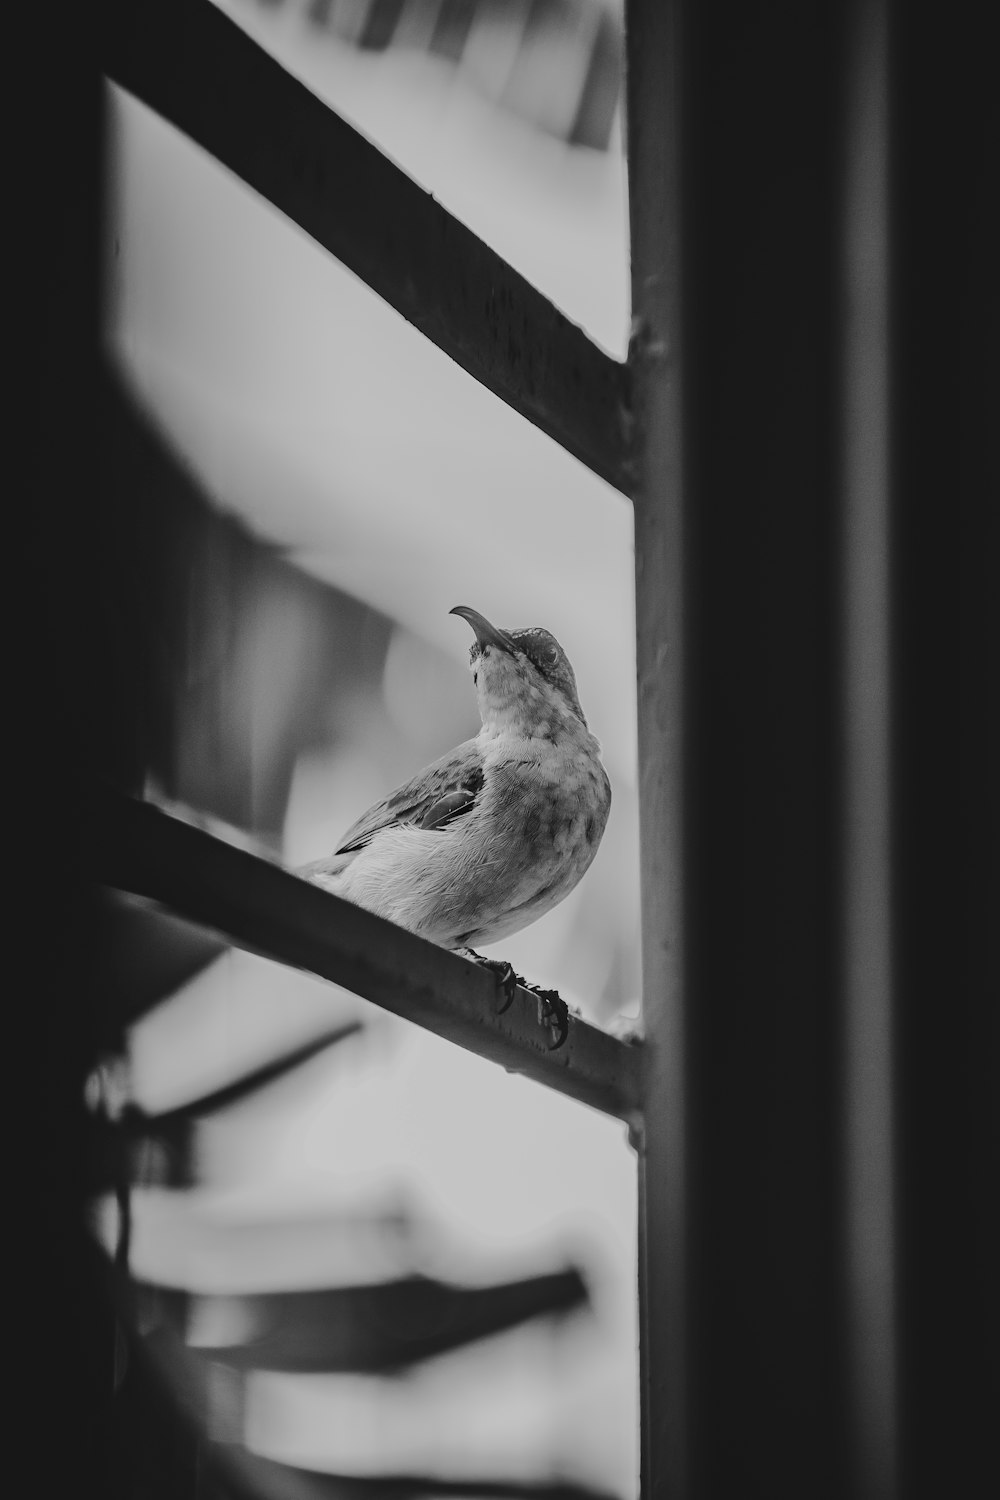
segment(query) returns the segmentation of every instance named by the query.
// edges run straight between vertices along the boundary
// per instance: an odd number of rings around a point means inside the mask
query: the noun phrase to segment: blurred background
[[[565,904],[494,952],[605,1027],[638,1014],[638,908],[632,523],[629,503],[462,372],[288,220],[136,100],[109,84],[103,418],[106,577],[99,602],[116,655],[103,672],[115,778],[133,789],[208,814],[291,867],[326,853],[363,808],[479,727],[464,625],[447,611],[468,603],[502,626],[546,625],[566,647],[614,788],[611,820],[593,869]],[[635,1164],[621,1125],[478,1059],[339,990],[245,953],[141,903],[108,894],[103,984],[109,1015],[106,1056],[90,1082],[90,1102],[105,1134],[93,1202],[94,1234],[132,1273],[134,1327],[121,1355],[123,1449],[150,1492],[358,1495],[391,1481],[393,1494],[636,1494],[637,1484]],[[613,355],[625,357],[629,321],[619,4],[599,0],[228,0],[220,8],[475,231]],[[136,1370],[165,1383],[189,1418],[188,1439],[154,1442],[140,1410]]]

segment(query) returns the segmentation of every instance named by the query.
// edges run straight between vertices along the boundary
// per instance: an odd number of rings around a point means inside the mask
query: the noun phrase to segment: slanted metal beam
[[[550,1031],[539,1022],[537,997],[518,987],[509,1010],[497,1013],[503,995],[494,974],[326,892],[259,855],[237,847],[154,806],[108,792],[91,803],[90,870],[97,882],[159,902],[169,910],[222,934],[240,947],[328,979],[470,1051],[631,1124],[638,1106],[638,1048],[573,1017],[565,1043],[552,1051]]]
[[[543,1317],[565,1316],[587,1305],[588,1289],[579,1269],[571,1268],[483,1286],[463,1286],[417,1272],[380,1281],[240,1294],[247,1318],[246,1333],[230,1338],[231,1330],[212,1316],[232,1303],[230,1294],[198,1295],[193,1305],[202,1330],[197,1345],[203,1356],[236,1369],[305,1373],[362,1372],[372,1375],[396,1372]]]
[[[195,141],[314,238],[470,374],[625,495],[632,491],[627,452],[627,371],[510,266],[357,131],[325,105],[207,0],[174,0],[167,5],[108,0],[102,59],[107,74]]]

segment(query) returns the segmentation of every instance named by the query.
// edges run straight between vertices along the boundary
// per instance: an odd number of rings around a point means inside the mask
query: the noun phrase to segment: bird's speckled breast
[[[563,726],[556,738],[497,735],[486,748],[483,814],[494,830],[493,848],[505,851],[504,861],[483,869],[482,878],[494,897],[487,905],[494,919],[461,937],[468,944],[496,942],[527,925],[562,900],[575,887],[592,862],[604,832],[610,808],[611,792],[596,740],[581,726],[568,734]]]

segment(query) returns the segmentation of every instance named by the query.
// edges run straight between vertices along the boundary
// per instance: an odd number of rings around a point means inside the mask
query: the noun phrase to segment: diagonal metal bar
[[[519,987],[508,1010],[498,1015],[501,992],[494,974],[326,892],[263,857],[234,846],[147,803],[107,791],[90,801],[91,832],[87,841],[91,876],[102,884],[143,896],[230,939],[237,945],[325,978],[490,1060],[631,1124],[637,1118],[640,1047],[614,1038],[574,1016],[565,1044],[552,1051],[549,1031],[538,1021],[536,996]]]
[[[256,1454],[242,1444],[244,1399],[240,1384],[228,1381],[221,1388],[217,1377],[222,1369],[188,1347],[167,1323],[161,1323],[146,1337],[136,1334],[136,1298],[123,1278],[108,1274],[106,1280],[123,1326],[130,1329],[128,1380],[123,1386],[124,1400],[138,1405],[157,1442],[153,1463],[159,1462],[158,1478],[162,1476],[162,1451],[184,1455],[189,1446],[198,1445],[199,1473],[222,1481],[226,1493],[242,1500],[424,1500],[447,1496],[483,1500],[620,1500],[612,1491],[568,1478],[490,1475],[436,1476],[432,1473],[342,1474],[301,1468]],[[144,1475],[152,1471],[146,1445],[138,1456],[138,1472]],[[205,1443],[206,1417],[216,1431]]]
[[[461,1286],[423,1275],[411,1275],[390,1281],[239,1296],[244,1335],[238,1342],[197,1338],[200,1355],[236,1369],[315,1373],[387,1373],[404,1369],[543,1317],[567,1316],[588,1304],[588,1290],[578,1268],[567,1269],[481,1287]],[[213,1310],[230,1308],[233,1299],[226,1294],[216,1297],[199,1297],[193,1306],[211,1331]]]
[[[206,0],[175,0],[168,6],[108,0],[101,62],[107,74],[199,144],[307,232],[475,378],[620,491],[629,495],[627,367],[605,353],[536,289],[351,126],[332,111]]]
[[[225,1109],[288,1075],[326,1050],[361,1032],[364,1026],[358,1021],[351,1021],[337,1026],[317,1037],[254,1068],[242,1076],[204,1096],[196,1096],[173,1108],[156,1114],[148,1114],[136,1108],[129,1116],[131,1126],[142,1133],[153,1134],[177,1121],[195,1116],[201,1119]]]

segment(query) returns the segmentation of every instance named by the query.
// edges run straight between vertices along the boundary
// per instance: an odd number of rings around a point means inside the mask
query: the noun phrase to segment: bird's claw
[[[507,961],[495,961],[496,969],[504,1002],[496,1007],[495,1014],[502,1014],[509,1009],[513,1001],[520,978]]]
[[[530,983],[522,976],[516,973],[509,962],[480,955],[470,948],[458,950],[466,957],[496,974],[503,999],[495,1008],[495,1014],[500,1015],[509,1009],[519,986],[537,997],[538,1024],[548,1030],[554,1038],[550,1043],[549,1050],[555,1050],[564,1044],[568,1035],[570,1010],[567,1003],[563,1001],[557,990],[541,987]]]
[[[568,1035],[569,1025],[569,1007],[556,990],[530,985],[529,990],[536,995],[538,1003],[538,1024],[547,1028],[554,1038],[550,1043],[549,1050],[556,1050],[564,1044]]]
[[[523,976],[512,972],[511,1001],[513,997],[513,989],[520,986],[536,997],[538,1025],[547,1029],[555,1039],[550,1042],[549,1050],[556,1050],[566,1042],[569,1026],[569,1007],[556,990],[539,986],[529,982]],[[509,1008],[509,999],[502,1009]]]
[[[503,1001],[495,1009],[495,1014],[502,1014],[511,1007],[520,978],[508,961],[489,958],[479,954],[469,948],[461,950],[464,956],[497,975]]]

